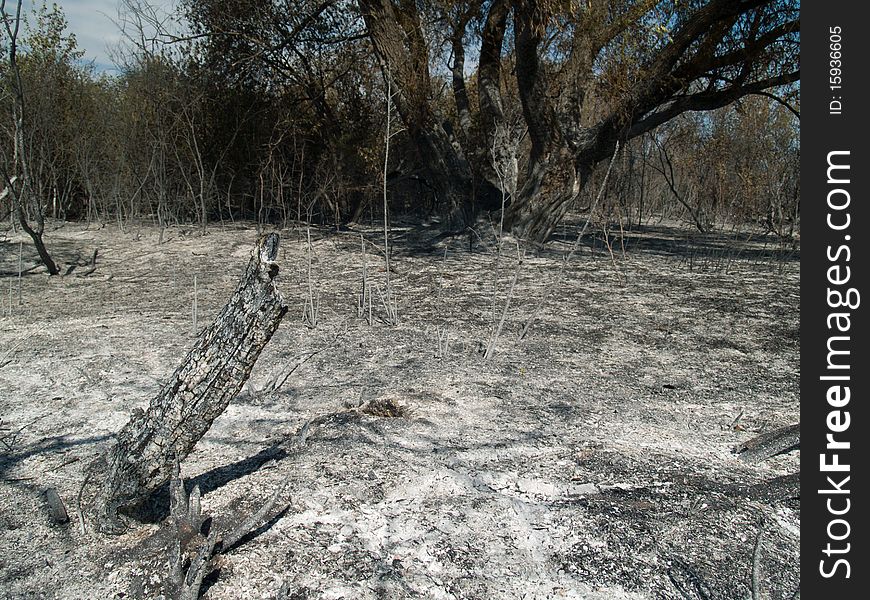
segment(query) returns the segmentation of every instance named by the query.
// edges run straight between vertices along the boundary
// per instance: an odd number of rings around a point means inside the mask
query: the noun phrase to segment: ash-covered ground
[[[221,557],[203,589],[205,599],[276,598],[281,588],[293,599],[443,598],[732,599],[797,597],[800,512],[795,494],[764,482],[799,471],[795,452],[752,465],[732,454],[732,447],[764,431],[799,421],[799,262],[795,249],[758,234],[701,235],[672,225],[654,223],[606,246],[589,236],[566,264],[577,230],[570,226],[541,252],[528,252],[518,267],[514,242],[505,239],[500,257],[493,236],[439,237],[437,229],[395,228],[391,290],[398,304],[399,325],[385,324],[382,236],[375,227],[347,231],[313,230],[310,253],[304,226],[282,230],[279,285],[291,309],[261,357],[248,384],[181,466],[189,486],[200,485],[203,508],[222,532],[280,493],[277,508],[241,545]],[[157,228],[53,223],[46,234],[47,245],[68,275],[48,278],[22,233],[0,233],[0,598],[131,598],[159,596],[168,561],[166,523],[140,523],[118,538],[80,531],[76,498],[87,467],[108,445],[136,407],[145,408],[193,343],[194,274],[199,328],[215,317],[237,282],[259,233],[253,225],[211,226],[206,236],[192,228]],[[71,515],[67,526],[52,523],[44,495],[48,487],[57,491]],[[373,297],[371,324],[357,311],[365,261]],[[309,286],[309,256],[312,287],[318,310],[316,328],[301,320]],[[504,314],[504,323],[488,360],[483,355]],[[311,419],[305,444],[295,435]],[[17,276],[20,240],[25,274]],[[84,276],[96,248],[96,270]]]

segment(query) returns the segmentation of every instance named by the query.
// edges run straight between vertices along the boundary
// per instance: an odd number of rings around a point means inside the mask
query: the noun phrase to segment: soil
[[[470,238],[442,236],[436,226],[394,228],[390,294],[398,303],[398,325],[386,323],[382,233],[375,228],[311,229],[311,277],[317,324],[302,321],[308,292],[309,248],[302,225],[283,229],[279,280],[290,309],[243,390],[181,466],[189,487],[200,486],[203,508],[220,532],[229,530],[278,493],[279,503],[264,523],[218,560],[201,597],[216,600],[285,597],[296,599],[444,598],[727,599],[797,598],[800,510],[794,487],[766,483],[799,471],[796,451],[755,464],[739,459],[731,450],[754,435],[799,421],[799,252],[759,233],[697,235],[675,223],[651,224],[616,238],[589,235],[567,262],[578,226],[570,222],[544,250],[526,253],[518,269],[515,241],[505,237],[501,253],[488,223]],[[194,276],[198,330],[214,318],[238,281],[259,233],[251,223],[165,229],[142,225],[127,228],[50,222],[45,242],[66,276],[49,277],[20,231],[0,234],[0,598],[159,598],[169,562],[167,521],[137,522],[117,538],[81,530],[77,498],[87,468],[107,447],[135,408],[145,408],[194,342]],[[358,310],[365,260],[372,294],[372,324]],[[57,524],[47,503],[47,490],[54,490],[66,506],[71,521]],[[304,444],[296,434],[311,421]],[[19,241],[25,273],[18,277]]]

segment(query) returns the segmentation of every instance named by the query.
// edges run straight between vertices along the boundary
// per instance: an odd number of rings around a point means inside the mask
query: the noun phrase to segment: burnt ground
[[[448,598],[729,599],[794,598],[798,583],[799,501],[764,482],[799,470],[795,452],[754,465],[737,458],[730,450],[758,433],[799,420],[799,264],[796,252],[758,234],[696,235],[677,226],[657,225],[629,233],[612,257],[600,239],[587,239],[568,264],[562,262],[577,231],[569,224],[543,252],[528,254],[519,269],[511,240],[498,260],[492,234],[448,239],[433,229],[396,228],[392,279],[401,322],[389,327],[376,294],[371,325],[357,315],[357,299],[362,286],[361,234],[377,244],[380,232],[312,230],[311,274],[320,300],[317,328],[302,323],[308,276],[304,228],[283,230],[279,283],[291,308],[254,370],[251,381],[182,465],[183,476],[203,490],[203,508],[223,532],[278,492],[281,500],[266,523],[221,559],[202,596],[208,599],[275,598],[282,585],[290,598]],[[79,530],[76,499],[87,465],[105,449],[135,407],[145,407],[193,343],[193,277],[197,278],[198,325],[210,323],[232,291],[258,235],[253,226],[212,226],[204,237],[192,228],[170,228],[158,245],[158,230],[144,225],[127,229],[55,223],[45,239],[59,263],[84,265],[98,248],[97,269],[84,277],[85,265],[52,279],[39,266],[23,273],[18,304],[18,232],[0,234],[0,598],[130,598],[159,596],[167,561],[165,524],[141,522],[117,538]],[[53,525],[46,504],[45,489],[55,488],[70,512],[71,524]],[[517,278],[500,337],[489,360],[482,355],[502,312],[515,271]],[[371,246],[366,256],[373,285],[384,287],[383,263]],[[24,269],[36,264],[32,246],[24,244]],[[314,418],[304,445],[294,434]],[[538,314],[521,340],[522,329],[532,314]]]

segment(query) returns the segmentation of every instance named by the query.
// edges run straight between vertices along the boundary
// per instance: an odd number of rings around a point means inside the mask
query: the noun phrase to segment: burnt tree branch
[[[751,462],[759,462],[776,455],[792,451],[800,447],[800,424],[798,423],[767,432],[744,442],[733,449],[734,453],[738,454],[741,459]]]

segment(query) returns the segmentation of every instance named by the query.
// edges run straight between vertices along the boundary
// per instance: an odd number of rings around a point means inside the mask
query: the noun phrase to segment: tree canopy
[[[372,199],[382,182],[385,110],[393,106],[402,125],[385,174],[398,211],[441,214],[455,231],[474,221],[479,212],[506,206],[505,223],[521,240],[543,243],[573,206],[577,206],[600,163],[610,161],[619,145],[635,180],[646,165],[645,183],[661,200],[683,196],[662,160],[666,156],[688,190],[710,185],[709,169],[688,169],[689,165],[717,159],[698,146],[668,147],[668,140],[687,140],[681,129],[703,139],[714,121],[724,127],[719,148],[724,153],[752,151],[752,144],[735,131],[751,119],[693,119],[694,114],[749,111],[776,137],[796,139],[799,68],[799,3],[785,0],[634,1],[428,0],[184,0],[179,4],[186,34],[170,33],[142,1],[126,0],[126,22],[134,24],[119,77],[98,76],[81,64],[74,37],[65,33],[61,12],[44,9],[30,18],[36,25],[20,51],[24,87],[33,91],[24,124],[46,168],[30,177],[44,204],[71,216],[106,214],[121,219],[150,214],[163,223],[179,218],[310,218],[338,222],[358,220],[376,209]],[[787,139],[762,160],[779,161],[773,172],[789,173],[768,186],[798,190]],[[770,207],[760,201],[752,218],[769,217]],[[730,193],[752,187],[731,177]],[[50,63],[57,67],[32,69],[28,65]]]

